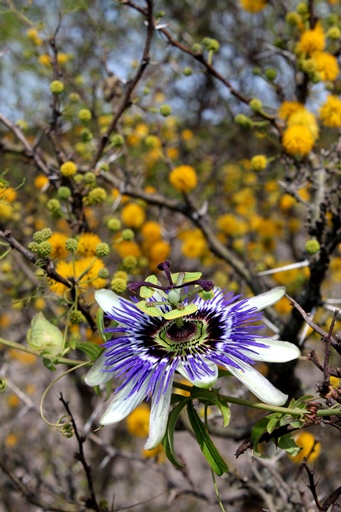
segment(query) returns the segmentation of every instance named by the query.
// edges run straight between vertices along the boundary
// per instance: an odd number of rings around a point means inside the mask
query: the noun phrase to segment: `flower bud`
[[[31,322],[31,327],[27,333],[27,341],[29,346],[33,349],[42,352],[46,352],[54,355],[58,355],[62,351],[64,343],[63,340],[63,336],[59,329],[47,320],[41,311],[38,314],[34,316]]]

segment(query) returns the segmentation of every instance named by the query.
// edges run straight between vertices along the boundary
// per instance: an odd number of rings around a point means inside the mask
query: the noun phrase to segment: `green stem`
[[[218,502],[219,505],[222,512],[226,512],[222,502],[216,480],[214,471],[211,468],[211,473],[213,485]],[[205,426],[208,431],[208,407],[205,403],[204,414]]]
[[[38,357],[44,357],[44,359],[49,359],[54,361],[57,357],[55,355],[46,353],[42,356],[40,352],[36,351],[25,346],[10,340],[5,339],[0,337],[0,344],[28,353],[34,355]],[[79,365],[82,361],[69,359],[62,357],[54,364],[65,364],[71,366],[75,366]]]
[[[255,403],[226,395],[221,394],[217,392],[217,395],[227,402],[256,409],[258,409],[276,413],[276,412],[285,414],[289,414],[293,416],[301,416],[305,414],[305,410],[269,405],[271,404],[259,403]],[[330,409],[317,410],[316,416],[320,417],[333,415],[336,416],[341,416],[341,409],[337,409],[329,408]],[[186,391],[191,392],[192,387],[178,382],[173,382],[173,387]]]

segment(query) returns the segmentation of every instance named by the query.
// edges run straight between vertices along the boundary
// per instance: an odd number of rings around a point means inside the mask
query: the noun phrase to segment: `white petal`
[[[154,448],[160,443],[164,436],[166,431],[170,404],[172,391],[172,387],[173,386],[169,385],[165,392],[160,396],[158,402],[156,403],[157,390],[154,394],[152,400],[152,404],[150,416],[149,431],[149,436],[145,444],[145,449],[149,450]]]
[[[231,366],[227,367],[228,371],[232,374],[239,380],[254,394],[263,402],[272,405],[279,406],[284,405],[287,400],[288,396],[275,387],[261,374],[251,366],[236,358],[234,359],[242,368],[241,370]]]
[[[103,415],[100,419],[100,424],[104,425],[108,425],[113,423],[117,423],[126,417],[143,401],[146,395],[149,381],[151,379],[147,379],[143,384],[140,389],[132,395],[128,397],[130,393],[134,386],[134,383],[130,383],[126,385],[123,389],[116,394],[107,409]]]
[[[109,381],[113,377],[113,373],[109,371],[102,371],[109,367],[105,365],[106,356],[104,351],[95,362],[89,371],[85,378],[86,384],[90,386],[95,386],[103,384]]]
[[[281,299],[284,295],[286,291],[285,287],[280,286],[272,289],[259,295],[252,297],[248,299],[244,306],[241,307],[241,310],[245,310],[254,307],[260,310],[272,305]]]
[[[181,375],[183,377],[194,385],[200,388],[208,388],[215,384],[218,377],[218,371],[217,364],[206,359],[204,359],[205,364],[215,373],[211,375],[206,374],[200,377],[194,378],[194,379],[190,377],[187,371],[184,367],[182,363],[178,364],[177,370]]]
[[[264,338],[259,340],[259,342],[268,346],[270,348],[260,347],[254,347],[253,349],[255,352],[247,350],[241,350],[246,356],[255,361],[274,362],[278,363],[291,361],[300,357],[301,353],[297,346],[289,342],[279,340],[275,340],[270,338]]]
[[[95,292],[95,298],[101,309],[108,314],[112,314],[114,310],[118,310],[122,311],[122,307],[120,301],[125,300],[118,297],[113,291],[105,289],[101,289],[96,291]]]

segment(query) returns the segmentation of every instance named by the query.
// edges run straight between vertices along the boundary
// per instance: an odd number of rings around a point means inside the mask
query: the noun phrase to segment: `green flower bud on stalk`
[[[70,198],[72,193],[70,188],[65,186],[61,186],[58,190],[57,192],[57,196],[59,200],[63,200],[65,201]]]
[[[110,231],[116,232],[120,230],[121,228],[121,221],[117,218],[113,218],[115,217],[111,218],[107,221],[107,227],[108,227]]]
[[[38,231],[33,234],[33,240],[39,244],[40,243],[47,240],[51,237],[53,233],[51,229],[49,228],[45,228],[43,229]]]
[[[40,312],[34,316],[31,322],[31,327],[27,333],[27,340],[29,347],[40,352],[45,352],[50,354],[57,355],[62,351],[64,343],[62,332],[45,318],[42,312]]]
[[[57,95],[62,93],[64,90],[64,85],[61,81],[57,80],[50,82],[50,90],[53,94]]]
[[[111,289],[116,293],[120,294],[127,290],[127,281],[124,279],[123,278],[115,277],[111,282]]]
[[[40,243],[39,243],[36,251],[39,257],[40,256],[41,258],[45,258],[47,257],[51,254],[52,250],[52,246],[49,241],[44,241]]]
[[[310,255],[313,255],[320,251],[320,246],[319,242],[315,239],[311,239],[306,242],[305,247],[306,252]]]
[[[100,257],[104,257],[108,255],[110,252],[110,248],[108,244],[103,242],[97,245],[95,249],[96,253],[96,256]]]
[[[68,240],[67,238],[65,245],[66,249],[72,253],[76,252],[78,248],[78,241],[74,238],[69,238]]]
[[[123,240],[128,241],[133,240],[135,235],[133,230],[129,229],[124,229],[121,234]]]

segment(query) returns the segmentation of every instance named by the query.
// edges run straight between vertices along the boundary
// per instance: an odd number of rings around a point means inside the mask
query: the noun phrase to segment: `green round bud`
[[[80,101],[80,97],[78,93],[74,92],[72,93],[70,93],[68,98],[71,103],[76,103]]]
[[[109,272],[107,268],[103,268],[101,269],[100,269],[98,273],[98,277],[101,279],[107,279],[109,276]]]
[[[315,239],[310,239],[312,240],[308,240],[305,244],[305,250],[309,255],[313,255],[320,251],[320,245],[318,241]]]
[[[96,175],[92,172],[87,172],[83,177],[85,184],[89,186],[94,186],[96,183],[97,178]]]
[[[64,343],[63,335],[59,329],[45,318],[42,312],[40,312],[34,316],[31,322],[31,327],[27,333],[27,341],[29,346],[35,350],[39,350],[41,352],[47,352],[51,354],[58,355],[62,350]]]
[[[83,142],[85,143],[91,141],[93,139],[93,135],[91,131],[87,128],[84,128],[81,132],[80,136],[82,141]]]
[[[187,67],[183,69],[183,75],[186,76],[191,76],[193,72],[192,69],[193,68]]]
[[[58,189],[57,194],[58,199],[66,201],[66,200],[70,198],[72,193],[70,188],[65,186],[62,186]]]
[[[253,75],[257,76],[261,76],[262,74],[262,69],[259,67],[257,66],[253,68],[252,71]]]
[[[0,393],[3,393],[6,389],[8,385],[7,379],[5,377],[1,376],[0,379]]]
[[[243,114],[237,114],[234,119],[235,122],[242,127],[246,129],[248,129],[252,128],[254,123],[253,123],[252,119],[251,119]]]
[[[39,244],[40,243],[47,240],[51,237],[53,232],[52,231],[50,228],[45,228],[41,230],[34,233],[33,236],[33,240]]]
[[[143,92],[144,95],[146,95],[150,94],[150,88],[146,86],[147,87],[144,87],[142,92]]]
[[[172,112],[172,108],[169,105],[165,104],[163,105],[161,105],[159,110],[160,114],[164,117],[168,117],[171,113]]]
[[[130,229],[123,229],[121,235],[123,240],[128,241],[134,239],[135,235],[134,231]]]
[[[81,174],[77,174],[73,176],[73,181],[77,184],[79,184],[83,182],[83,175]]]
[[[320,73],[318,72],[316,72],[312,74],[308,77],[311,79],[312,83],[316,84],[320,82],[321,82],[322,78]]]
[[[31,252],[36,253],[37,253],[37,249],[39,244],[36,242],[31,242],[28,244],[28,248]]]
[[[289,12],[288,14],[287,12],[286,19],[285,17],[287,23],[292,26],[298,26],[301,21],[301,17],[295,12]]]
[[[274,68],[267,68],[264,73],[266,78],[271,81],[274,81],[276,79],[277,75],[277,70]]]
[[[260,112],[262,109],[263,105],[262,101],[257,98],[254,98],[250,100],[249,105],[251,109],[255,112]]]
[[[84,316],[81,312],[77,310],[73,310],[70,314],[69,316],[69,320],[71,324],[75,325],[79,324],[85,320]]]
[[[111,288],[114,292],[119,294],[124,292],[127,288],[127,282],[125,279],[116,277],[118,278],[116,278],[112,279],[111,284]]]
[[[336,26],[329,28],[326,35],[330,40],[334,40],[335,41],[339,40],[341,36],[341,32],[339,28]]]
[[[114,147],[122,147],[124,144],[124,137],[120,134],[115,134],[111,136],[110,139],[111,142]]]
[[[43,258],[47,257],[51,254],[52,250],[52,246],[49,241],[44,241],[40,243],[39,243],[36,251],[39,257]]]
[[[107,196],[105,189],[101,187],[97,187],[91,190],[90,190],[87,196],[83,198],[84,202],[89,205],[99,204],[104,202]]]
[[[127,269],[128,270],[132,270],[136,268],[137,266],[137,260],[135,256],[127,255],[129,256],[124,257],[123,262],[122,260],[123,267]]]
[[[40,278],[44,278],[46,274],[46,272],[41,268],[37,268],[34,273],[36,277]]]
[[[70,238],[66,240],[65,244],[65,248],[72,253],[76,252],[78,248],[78,241],[74,238]]]
[[[220,47],[220,43],[215,39],[209,38],[210,37],[206,37],[202,39],[202,44],[207,51],[217,52],[218,51]]]
[[[196,43],[192,45],[192,49],[193,53],[198,54],[200,54],[202,51],[202,46],[198,43]]]
[[[100,257],[104,257],[108,255],[110,252],[110,248],[108,244],[103,242],[99,243],[95,248],[96,256]]]
[[[299,15],[304,16],[308,14],[309,12],[308,5],[306,3],[302,2],[297,5],[296,10]]]
[[[159,139],[157,136],[153,135],[148,135],[144,140],[144,144],[148,147],[153,148],[157,147],[159,143]]]
[[[78,113],[78,117],[80,121],[84,122],[88,122],[92,119],[92,115],[90,111],[91,110],[85,109],[81,109]]]
[[[64,90],[64,85],[61,81],[57,80],[56,80],[50,83],[50,90],[52,93],[57,95],[62,93]]]
[[[302,70],[303,71],[309,75],[312,75],[316,73],[318,69],[317,66],[316,61],[313,59],[305,59],[299,63],[300,67]]]
[[[253,157],[252,158],[250,163],[251,165],[251,169],[258,172],[264,170],[267,166],[267,157],[264,155],[259,154],[261,155],[256,155]]]
[[[50,199],[47,204],[47,209],[53,213],[59,213],[61,208],[61,205],[59,200],[57,199]]]
[[[116,232],[120,230],[121,228],[121,221],[117,218],[109,218],[107,222],[107,227],[108,227],[110,231]]]
[[[100,164],[100,170],[104,172],[108,172],[109,170],[109,164],[105,162],[104,162]]]

